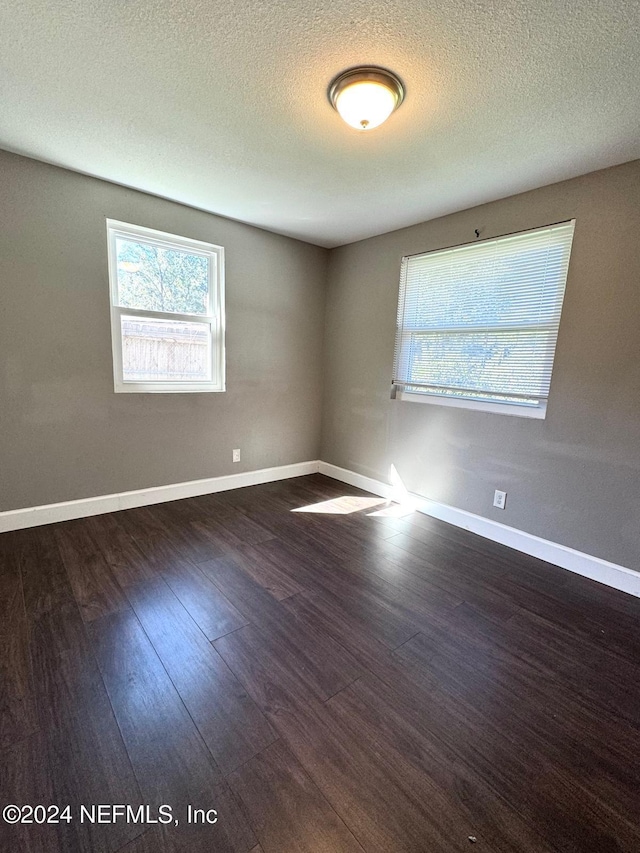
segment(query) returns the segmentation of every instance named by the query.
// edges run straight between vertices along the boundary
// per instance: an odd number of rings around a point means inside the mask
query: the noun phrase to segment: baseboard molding
[[[576,550],[458,508],[435,502],[415,494],[405,492],[405,496],[416,510],[522,552],[640,598],[640,573],[628,568]],[[328,463],[319,462],[319,472],[333,478],[385,498],[398,498],[397,487]]]
[[[180,483],[33,507],[0,512],[0,533],[137,507],[202,495],[317,473],[319,469],[319,461],[305,462]]]

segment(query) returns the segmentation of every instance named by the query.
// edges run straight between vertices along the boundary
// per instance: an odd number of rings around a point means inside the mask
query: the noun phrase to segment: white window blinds
[[[575,222],[571,221],[534,230],[480,242],[403,258],[401,269],[393,386],[409,393],[472,400],[531,407],[544,407],[548,396]]]

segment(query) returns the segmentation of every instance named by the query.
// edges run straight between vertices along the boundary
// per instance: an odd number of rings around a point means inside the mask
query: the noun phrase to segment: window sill
[[[505,403],[439,396],[398,390],[396,400],[408,402],[468,409],[485,412],[534,419],[545,419],[547,403],[542,403],[536,407]]]
[[[207,383],[185,383],[184,385],[166,384],[156,382],[152,383],[144,383],[132,382],[130,383],[116,383],[114,386],[114,393],[172,393],[176,394],[181,393],[206,393],[225,392],[226,387]]]

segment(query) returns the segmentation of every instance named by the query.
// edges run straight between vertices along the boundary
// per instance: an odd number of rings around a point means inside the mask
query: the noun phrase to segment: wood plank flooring
[[[72,823],[0,826],[1,851],[132,853],[460,853],[638,853],[640,849],[640,601],[420,514],[402,516],[378,498],[318,475],[0,535],[0,804],[71,806]],[[161,805],[173,808],[169,823],[80,822],[80,807],[100,804],[146,805],[154,819]],[[188,807],[215,811],[215,823],[188,823]]]

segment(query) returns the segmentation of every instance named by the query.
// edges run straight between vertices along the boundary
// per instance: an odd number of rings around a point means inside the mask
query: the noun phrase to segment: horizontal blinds
[[[571,221],[531,231],[443,250],[407,257],[402,260],[394,365],[393,385],[416,392],[536,405],[548,396],[575,222]]]

